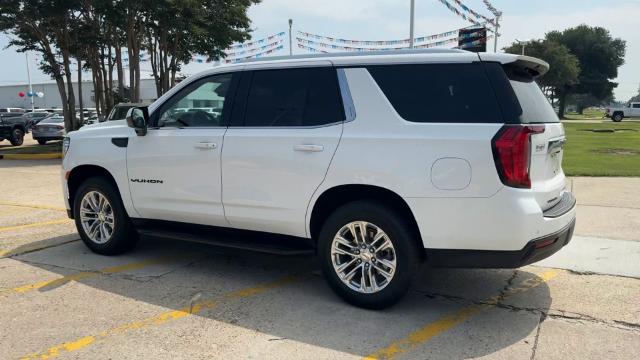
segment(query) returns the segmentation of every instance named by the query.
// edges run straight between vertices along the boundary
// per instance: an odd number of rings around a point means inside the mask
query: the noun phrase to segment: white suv
[[[407,290],[420,261],[443,267],[517,268],[549,256],[570,242],[575,219],[575,198],[566,189],[561,163],[565,137],[563,127],[533,79],[549,69],[545,62],[529,57],[505,54],[480,54],[454,50],[433,50],[361,55],[347,54],[283,58],[218,67],[186,79],[147,108],[132,108],[125,121],[93,126],[69,134],[64,143],[63,182],[68,211],[86,245],[99,254],[116,254],[132,248],[139,234],[190,240],[280,254],[317,253],[330,286],[347,301],[362,307],[381,308],[396,303]]]

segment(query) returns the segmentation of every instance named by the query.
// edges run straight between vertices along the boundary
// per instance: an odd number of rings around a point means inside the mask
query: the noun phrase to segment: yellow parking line
[[[63,353],[69,353],[83,349],[99,341],[103,341],[110,337],[126,333],[135,330],[143,329],[157,326],[214,308],[225,300],[235,300],[258,295],[268,290],[283,286],[294,281],[297,278],[291,277],[285,278],[253,287],[233,291],[211,299],[201,301],[177,310],[167,311],[145,319],[124,324],[101,332],[94,335],[85,336],[72,341],[53,346],[41,352],[26,355],[21,359],[48,359],[59,356]]]
[[[4,227],[0,227],[0,232],[10,231],[14,230],[18,230],[27,228],[45,226],[50,225],[54,225],[58,224],[67,223],[72,221],[71,219],[65,218],[66,219],[61,219],[49,221],[35,223],[20,225]]]
[[[59,278],[51,280],[38,282],[17,287],[9,289],[0,290],[0,295],[12,293],[21,293],[21,294],[46,287],[59,286],[68,282],[91,278],[107,274],[111,274],[139,269],[154,265],[164,264],[172,261],[176,259],[175,255],[170,257],[164,257],[153,259],[106,268],[94,271],[84,271],[72,274]]]
[[[65,211],[68,209],[59,207],[44,205],[33,205],[29,204],[13,203],[0,202],[1,207],[2,206],[21,207],[37,209],[51,210],[60,211]]]
[[[395,341],[383,348],[365,357],[365,359],[393,359],[397,356],[407,352],[462,323],[469,319],[483,310],[494,306],[505,299],[515,294],[527,291],[540,285],[550,280],[558,275],[558,271],[552,270],[538,275],[536,278],[531,278],[524,281],[517,287],[509,289],[501,297],[497,295],[480,304],[475,304],[467,306],[459,310],[446,315],[435,321],[413,332],[406,337]]]

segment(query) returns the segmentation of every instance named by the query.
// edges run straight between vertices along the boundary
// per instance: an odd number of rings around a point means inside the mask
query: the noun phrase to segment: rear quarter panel
[[[349,68],[345,71],[356,111],[356,119],[345,124],[342,138],[326,177],[312,200],[312,204],[326,189],[345,184],[367,184],[386,188],[395,192],[404,198],[487,198],[497,193],[503,186],[497,174],[493,160],[491,140],[502,124],[469,124],[415,123],[406,121],[398,115],[367,70],[363,68]],[[463,167],[468,164],[468,175],[462,168],[447,174],[447,167],[433,167],[440,159],[460,159],[449,163],[459,164]],[[438,178],[446,184],[448,175],[458,185],[449,189],[434,185]],[[468,176],[469,179],[457,179],[458,176]],[[434,169],[440,173],[433,173]]]

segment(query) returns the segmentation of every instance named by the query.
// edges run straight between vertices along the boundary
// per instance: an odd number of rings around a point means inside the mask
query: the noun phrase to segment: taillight
[[[531,188],[530,170],[531,142],[530,138],[531,134],[539,134],[545,131],[545,125],[504,125],[492,139],[492,146],[494,159],[497,171],[503,184],[511,187],[522,188]]]

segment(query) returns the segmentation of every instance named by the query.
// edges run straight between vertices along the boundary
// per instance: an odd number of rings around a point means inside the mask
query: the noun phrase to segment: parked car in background
[[[25,109],[21,108],[0,108],[0,113],[25,113]]]
[[[50,116],[52,115],[48,112],[44,111],[32,111],[34,112],[29,112],[22,115],[22,117],[25,121],[27,125],[27,132],[35,125],[40,121],[45,118]]]
[[[605,117],[611,118],[615,122],[619,122],[626,118],[640,118],[640,102],[628,102],[625,106],[621,107],[608,107],[605,112]]]
[[[107,121],[124,120],[126,117],[128,110],[135,107],[144,107],[150,105],[147,103],[119,103],[113,107],[106,119]]]
[[[368,308],[382,308],[397,302],[406,292],[422,260],[436,267],[515,268],[537,262],[560,250],[571,239],[575,222],[575,198],[567,188],[562,166],[565,129],[534,79],[548,71],[550,65],[539,59],[517,55],[434,49],[430,50],[295,57],[216,67],[184,80],[148,107],[132,108],[125,121],[72,131],[64,140],[62,181],[66,207],[84,243],[96,253],[112,255],[132,249],[139,234],[196,241],[282,254],[316,253],[329,286],[348,302]],[[221,116],[199,104],[221,102]]]
[[[39,144],[44,145],[47,141],[58,140],[62,140],[66,133],[64,123],[64,117],[59,115],[54,115],[44,119],[34,126],[32,130],[32,136]]]
[[[0,142],[6,139],[10,141],[13,146],[19,146],[23,144],[24,135],[28,132],[28,125],[27,120],[22,117],[22,113],[16,112],[0,112]]]

